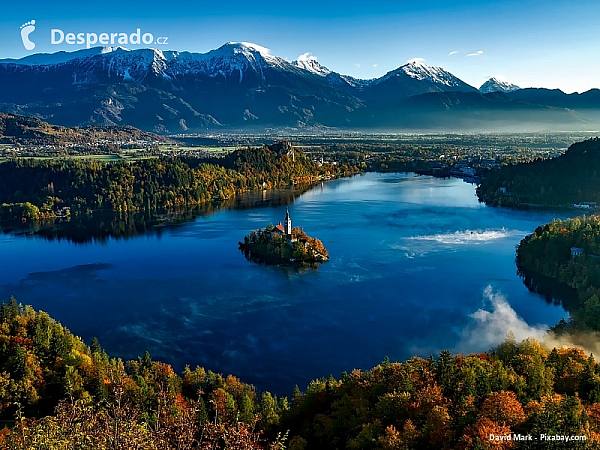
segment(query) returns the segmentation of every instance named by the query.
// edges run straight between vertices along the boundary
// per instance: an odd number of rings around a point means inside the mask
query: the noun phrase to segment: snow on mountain
[[[291,64],[295,66],[308,71],[317,75],[325,77],[333,72],[320,64],[315,56],[309,53],[305,53],[301,55],[294,61]]]
[[[465,84],[462,81],[447,71],[440,67],[433,67],[426,64],[421,59],[415,59],[394,70],[389,72],[382,77],[374,81],[373,84],[378,84],[394,77],[401,77],[405,76],[420,81],[428,81],[435,84],[440,84],[449,87],[459,87]]]
[[[503,81],[499,80],[493,76],[485,82],[479,89],[481,93],[504,92],[504,93],[511,92],[521,89],[519,86]]]
[[[429,66],[421,60],[414,60],[377,79],[367,80],[358,79],[334,72],[320,64],[315,56],[308,53],[301,55],[291,63],[271,54],[268,48],[255,44],[246,42],[229,42],[218,48],[204,53],[165,51],[157,49],[138,49],[132,50],[121,47],[98,47],[70,52],[63,51],[52,54],[34,54],[18,60],[0,60],[0,63],[12,63],[20,65],[39,66],[58,64],[69,64],[69,68],[73,68],[72,76],[74,84],[84,84],[95,83],[105,79],[140,82],[150,75],[157,76],[167,80],[177,79],[181,76],[207,76],[212,78],[221,77],[241,82],[250,75],[253,79],[266,80],[266,72],[275,70],[300,75],[308,73],[327,79],[330,84],[345,89],[354,89],[361,91],[396,77],[406,80],[422,81],[431,83],[425,91],[473,89],[442,68]]]
[[[73,84],[83,84],[96,83],[105,77],[109,79],[120,78],[124,81],[142,82],[147,76],[154,74],[169,78],[166,74],[167,64],[167,57],[165,53],[169,55],[173,52],[165,52],[155,49],[146,49],[130,50],[119,47],[117,48],[105,48],[104,52],[67,62],[73,65]]]
[[[235,76],[239,77],[239,82],[243,81],[244,73],[249,69],[253,69],[263,80],[265,77],[264,72],[266,68],[285,68],[292,65],[281,58],[271,55],[268,49],[259,45],[245,42],[230,42],[217,49],[204,54],[184,52],[180,53],[173,52],[169,56],[168,66],[173,75],[184,73],[199,72],[211,77],[222,76],[226,77]]]
[[[35,54],[16,60],[10,59],[0,60],[0,63],[36,66],[60,64],[71,62],[80,66],[74,76],[74,82],[78,84],[98,81],[91,72],[94,67],[101,67],[107,74],[122,77],[126,81],[141,81],[150,73],[158,74],[168,79],[176,75],[189,73],[206,75],[210,77],[222,76],[226,77],[235,76],[241,82],[246,71],[252,68],[263,80],[265,68],[288,68],[292,65],[281,58],[271,55],[268,49],[259,45],[245,42],[230,42],[217,49],[204,53],[197,53],[170,51],[162,51],[158,49],[139,49],[131,50],[121,47],[98,47],[71,52],[60,52],[52,54]]]
[[[55,53],[40,53],[31,55],[18,59],[0,59],[0,64],[7,64],[32,65],[51,65],[63,63],[78,59],[84,58],[97,55],[102,55],[117,51],[130,51],[122,47],[94,47],[94,48],[78,50],[73,52],[60,51]]]
[[[291,63],[294,66],[302,70],[318,76],[326,78],[329,83],[337,88],[348,89],[356,89],[360,91],[369,86],[373,81],[373,79],[364,80],[355,78],[351,76],[337,73],[320,64],[315,56],[309,53],[304,53]]]
[[[340,78],[350,85],[351,86],[360,90],[361,90],[371,85],[376,79],[358,79],[348,75],[340,75]]]

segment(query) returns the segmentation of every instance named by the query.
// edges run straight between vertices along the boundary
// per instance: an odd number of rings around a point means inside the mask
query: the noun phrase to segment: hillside
[[[524,449],[595,449],[600,445],[600,364],[580,350],[571,348],[546,350],[532,338],[519,343],[509,338],[489,353],[465,356],[443,351],[434,359],[413,358],[404,362],[385,361],[371,370],[343,373],[339,379],[330,376],[312,381],[303,393],[297,386],[289,399],[260,391],[231,375],[225,377],[199,367],[176,374],[168,364],[153,361],[149,354],[127,363],[106,354],[96,339],[88,346],[49,316],[11,300],[0,308],[0,418],[16,418],[15,427],[0,432],[0,443],[5,449],[56,448],[232,449],[332,449],[428,449],[437,450],[509,448]],[[517,439],[513,436],[531,436],[531,441]],[[498,441],[490,442],[490,435],[497,436]]]
[[[181,376],[176,374],[170,365],[153,361],[148,353],[134,362],[108,357],[96,339],[88,346],[45,313],[20,305],[12,298],[8,303],[3,303],[0,309],[0,418],[4,420],[17,419],[16,427],[10,431],[6,428],[0,432],[0,446],[5,449],[74,448],[99,449],[103,448],[122,449],[138,448],[149,449],[216,448],[223,439],[236,448],[252,449],[265,448],[267,442],[255,428],[259,413],[264,418],[258,426],[265,427],[286,408],[286,403],[266,392],[259,394],[253,386],[243,383],[231,375],[226,377],[197,366],[193,371],[188,366]]]
[[[575,203],[600,203],[600,177],[597,170],[600,165],[600,139],[595,138],[571,145],[565,154],[549,160],[538,160],[530,163],[506,166],[484,176],[477,190],[477,194],[480,200],[492,205],[513,206],[541,205],[546,206],[570,206]]]
[[[69,144],[86,144],[91,145],[102,141],[114,143],[118,142],[125,143],[132,141],[165,142],[165,138],[152,133],[142,131],[131,126],[90,126],[82,128],[77,127],[72,128],[49,124],[38,118],[12,114],[0,113],[0,143],[31,145],[54,145],[63,146]]]
[[[311,183],[326,177],[346,175],[358,172],[358,168],[348,164],[320,166],[287,143],[235,151],[226,157],[209,161],[201,159],[166,157],[131,161],[103,162],[92,160],[54,159],[18,159],[0,164],[0,219],[8,220],[35,219],[51,216],[57,208],[69,207],[72,213],[86,213],[96,210],[120,212],[177,208],[182,209],[192,208],[206,202],[226,200],[244,192]]]
[[[298,392],[292,397],[291,410],[282,416],[280,429],[290,428],[291,443],[302,444],[294,448],[363,449],[429,449],[433,450],[492,449],[588,449],[597,448],[600,438],[599,367],[593,358],[576,349],[554,349],[549,352],[532,339],[517,343],[509,338],[493,351],[475,355],[453,355],[444,350],[434,359],[413,358],[401,363],[385,362],[368,371],[355,370],[338,378],[331,377],[313,381],[303,395]]]
[[[520,272],[533,280],[540,275],[570,287],[576,294],[562,303],[570,314],[568,323],[562,323],[556,328],[558,332],[568,331],[587,332],[591,331],[600,332],[600,216],[585,216],[562,221],[558,220],[537,227],[534,233],[530,234],[521,241],[516,251],[516,261]],[[581,249],[582,255],[573,256],[571,248]]]

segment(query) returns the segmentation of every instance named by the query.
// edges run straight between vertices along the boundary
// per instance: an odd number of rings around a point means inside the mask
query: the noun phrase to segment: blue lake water
[[[103,243],[75,244],[65,240],[51,242],[35,236],[0,234],[0,298],[6,300],[12,294],[22,303],[44,310],[89,343],[94,335],[110,355],[131,359],[149,350],[153,358],[172,363],[179,372],[185,364],[200,365],[222,373],[232,373],[262,389],[288,395],[296,383],[304,390],[309,380],[358,368],[369,369],[388,355],[392,360],[403,360],[415,354],[424,357],[444,349],[466,352],[484,351],[503,340],[509,328],[554,325],[567,313],[527,290],[517,275],[514,260],[515,245],[537,226],[558,216],[556,212],[508,210],[488,207],[477,202],[473,186],[457,179],[439,179],[408,174],[370,174],[328,182],[299,196],[289,207],[294,226],[302,226],[308,235],[322,239],[332,259],[318,268],[299,273],[289,268],[259,265],[247,262],[236,246],[249,231],[284,219],[286,206],[271,206],[248,209],[226,209],[165,230],[160,235],[152,233],[125,240],[109,239]]]

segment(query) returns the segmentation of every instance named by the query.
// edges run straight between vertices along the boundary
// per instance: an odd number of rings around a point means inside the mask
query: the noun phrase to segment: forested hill
[[[190,208],[209,201],[226,199],[250,190],[287,187],[296,184],[313,182],[328,176],[347,175],[358,171],[357,167],[342,165],[329,165],[319,166],[297,150],[293,150],[293,155],[283,154],[276,148],[263,147],[240,150],[226,158],[207,163],[202,160],[166,157],[125,162],[101,162],[93,160],[56,159],[50,160],[18,159],[0,164],[0,218],[8,219],[35,218],[50,214],[57,208],[67,206],[74,212],[85,212],[93,210],[132,211],[171,208]]]
[[[565,284],[576,290],[577,298],[565,304],[570,314],[569,322],[558,327],[557,331],[600,331],[600,216],[585,216],[562,221],[557,220],[536,228],[535,232],[523,239],[517,248],[516,257],[517,266],[521,272],[526,271],[528,276],[539,274]],[[573,247],[581,249],[583,254],[573,257],[570,251]]]
[[[565,154],[551,160],[540,160],[529,163],[503,167],[484,176],[477,190],[479,199],[489,204],[497,205],[516,206],[531,204],[535,205],[556,206],[566,206],[582,202],[594,202],[600,204],[600,139],[594,138],[589,140],[571,145]]]
[[[369,371],[353,370],[337,379],[331,376],[311,382],[304,392],[295,387],[289,400],[260,391],[231,375],[225,377],[199,367],[176,374],[168,364],[153,361],[148,353],[134,361],[125,362],[108,356],[95,339],[89,347],[48,315],[22,306],[13,299],[0,307],[0,419],[16,419],[13,429],[0,430],[0,447],[11,450],[80,448],[91,449],[220,449],[269,450],[354,449],[477,450],[497,448],[534,449],[597,449],[600,445],[600,365],[580,350],[566,348],[547,350],[533,339],[517,343],[509,338],[492,352],[465,356],[443,351],[435,358],[413,358],[404,362],[385,361]],[[514,434],[531,435],[533,440],[490,443],[490,434],[501,437]]]
[[[242,174],[250,180],[254,180],[261,184],[264,182],[267,188],[315,181],[315,177],[329,175],[355,173],[357,169],[349,165],[337,167],[332,165],[320,166],[313,160],[309,158],[301,151],[296,148],[288,141],[283,141],[267,146],[255,148],[240,149],[233,152],[220,159],[213,160],[212,162]]]
[[[279,419],[279,414],[287,408],[286,399],[279,400],[268,392],[258,393],[255,388],[232,376],[225,377],[200,367],[186,368],[181,376],[176,374],[170,365],[153,361],[148,353],[136,360],[127,362],[109,357],[96,339],[88,346],[45,313],[21,306],[13,299],[0,307],[0,420],[16,421],[16,426],[11,432],[6,428],[0,431],[0,449],[136,449],[161,450],[198,448],[203,449],[219,449],[222,441],[229,442],[230,448],[257,449],[265,442],[256,427],[265,428]]]
[[[99,126],[77,127],[73,128],[53,125],[34,117],[0,113],[0,142],[15,144],[40,145],[91,144],[100,140],[115,142],[127,142],[131,140],[135,141],[160,142],[168,141],[164,137],[129,126]]]
[[[311,383],[304,394],[296,393],[292,398],[290,411],[282,415],[280,429],[290,429],[290,448],[323,449],[441,450],[526,449],[597,449],[600,445],[600,368],[594,359],[575,349],[545,350],[536,340],[526,340],[518,344],[508,339],[496,349],[487,353],[465,356],[442,351],[436,359],[413,358],[400,364],[386,361],[369,371],[355,370],[338,378],[329,377]],[[585,442],[560,442],[560,436],[578,437],[585,436]],[[531,441],[517,441],[512,433],[524,436],[531,435]],[[490,436],[505,437],[504,442],[490,442]],[[292,443],[301,443],[306,446],[292,447]],[[506,442],[508,434],[512,439]]]

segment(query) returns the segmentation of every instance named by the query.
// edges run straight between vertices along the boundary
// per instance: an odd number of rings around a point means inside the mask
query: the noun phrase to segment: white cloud
[[[376,67],[374,68],[378,67],[378,64],[373,64],[373,67]]]
[[[471,57],[472,56],[479,56],[483,54],[484,52],[481,50],[478,51],[473,53],[469,53],[467,56]]]
[[[362,64],[358,63],[353,64],[355,65],[355,67],[359,68],[362,66],[360,65]]]
[[[583,349],[586,354],[593,353],[598,354],[600,350],[600,333],[592,332],[569,334],[557,336],[545,324],[531,325],[518,315],[501,293],[493,291],[492,286],[487,286],[484,291],[484,297],[487,309],[481,308],[469,315],[470,321],[466,328],[462,330],[461,339],[453,350],[457,352],[471,353],[489,350],[502,343],[509,332],[513,334],[517,342],[530,338],[536,339],[548,350],[557,347],[577,347]]]
[[[484,351],[501,343],[509,332],[513,333],[517,341],[521,341],[529,337],[533,337],[539,340],[543,339],[549,329],[548,325],[529,326],[514,310],[502,294],[494,292],[491,286],[487,286],[483,293],[486,303],[491,306],[491,311],[481,308],[470,315],[471,323],[463,330],[461,342],[458,349],[469,352]]]
[[[454,55],[460,52],[457,51],[452,51],[447,55],[450,56]]]
[[[317,57],[308,52],[298,56],[297,59],[299,61],[317,61]]]

